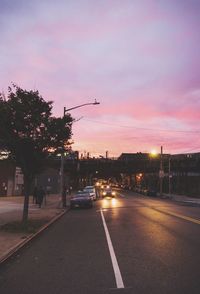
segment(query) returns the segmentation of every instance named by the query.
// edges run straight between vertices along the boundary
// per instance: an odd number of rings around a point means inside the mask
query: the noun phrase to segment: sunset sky
[[[160,150],[162,144],[164,153],[185,153],[200,152],[200,0],[61,0],[0,0],[0,91],[6,92],[12,81],[25,90],[38,90],[45,100],[53,100],[53,115],[62,117],[64,105],[68,108],[97,100],[101,104],[96,106],[86,106],[71,111],[72,116],[78,120],[73,127],[74,150],[78,150],[82,153],[89,152],[94,156],[105,155],[107,150],[110,157],[117,157],[123,152],[148,152],[152,149]]]

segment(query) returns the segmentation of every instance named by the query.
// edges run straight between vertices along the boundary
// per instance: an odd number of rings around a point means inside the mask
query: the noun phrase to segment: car
[[[70,207],[71,209],[76,208],[87,208],[85,207],[92,208],[93,206],[93,201],[89,194],[87,193],[86,193],[79,191],[78,193],[73,196],[70,200]]]
[[[93,200],[95,201],[97,197],[96,196],[96,191],[94,186],[86,186],[83,190],[83,192],[85,192],[89,193]]]
[[[111,188],[110,184],[102,184],[100,188],[101,190],[102,191],[106,189],[107,189]]]
[[[152,197],[156,197],[157,195],[157,190],[155,189],[147,189],[146,195]]]
[[[114,191],[110,188],[107,188],[103,190],[102,193],[102,198],[106,197],[110,197],[114,198],[116,196],[116,192]]]
[[[85,191],[83,190],[79,190],[76,194],[76,195],[80,194],[84,194],[91,198],[93,201],[94,199],[94,197],[91,192],[90,194],[86,189]]]
[[[135,185],[134,190],[136,193],[141,193],[142,191],[142,187],[140,186],[136,186]]]

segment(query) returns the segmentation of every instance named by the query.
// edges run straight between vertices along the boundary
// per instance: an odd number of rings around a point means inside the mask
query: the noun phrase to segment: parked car
[[[147,189],[146,195],[149,196],[156,197],[157,195],[157,191],[154,189]]]
[[[144,187],[142,187],[140,193],[144,195],[147,195],[148,191],[148,189]]]
[[[87,193],[79,192],[73,196],[70,200],[70,207],[71,209],[76,208],[82,208],[86,207],[91,208],[93,207],[93,201],[89,194]]]
[[[94,196],[90,193],[88,191],[80,190],[76,193],[76,195],[80,194],[84,194],[91,198],[91,200],[94,200]]]
[[[102,198],[106,197],[110,197],[114,198],[116,196],[116,192],[114,191],[110,188],[107,188],[103,190],[102,193]]]
[[[96,200],[97,196],[96,198],[96,191],[94,186],[86,186],[83,190],[83,192],[85,192],[89,193],[93,200]]]
[[[141,193],[142,191],[142,187],[140,186],[136,186],[135,185],[134,190],[136,193]]]

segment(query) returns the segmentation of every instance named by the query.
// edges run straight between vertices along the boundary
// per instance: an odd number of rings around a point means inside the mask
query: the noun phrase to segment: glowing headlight
[[[113,190],[112,195],[116,195],[116,191],[115,193]]]
[[[103,195],[106,195],[106,192],[103,192]]]

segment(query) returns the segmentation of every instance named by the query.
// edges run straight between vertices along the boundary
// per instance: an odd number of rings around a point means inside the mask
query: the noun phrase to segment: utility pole
[[[106,159],[108,159],[108,151],[106,151]]]
[[[171,176],[172,178],[171,173],[171,157],[169,154],[168,165],[168,184],[169,184],[168,189],[169,197],[171,194]]]
[[[64,152],[61,152],[61,160],[60,175],[60,188],[61,194],[62,204],[63,208],[66,207],[66,192],[64,186]]]
[[[162,196],[163,192],[163,178],[164,174],[163,167],[163,147],[161,146],[160,161],[160,168],[159,175],[160,189],[160,196]]]

